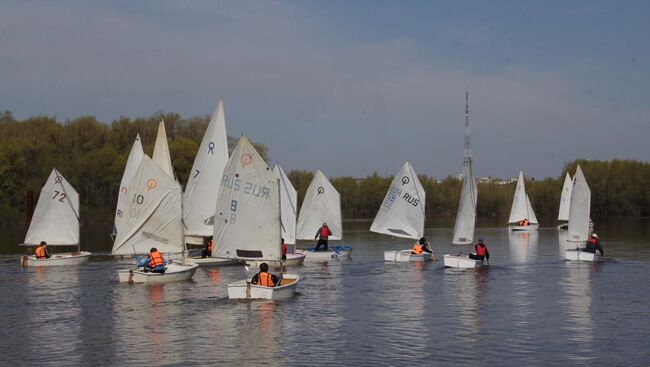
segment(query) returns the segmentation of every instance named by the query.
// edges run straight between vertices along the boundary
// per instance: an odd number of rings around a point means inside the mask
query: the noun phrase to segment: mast
[[[468,90],[466,86],[466,98],[465,121],[465,130],[464,153],[464,163],[466,166],[471,164],[472,159],[471,159],[470,136],[470,130],[469,123],[470,115],[468,103]]]

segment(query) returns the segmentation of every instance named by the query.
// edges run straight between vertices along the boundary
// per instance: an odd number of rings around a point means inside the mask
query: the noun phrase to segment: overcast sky
[[[375,171],[386,175],[393,174],[409,159],[417,172],[441,178],[462,171],[464,122],[464,89],[469,87],[475,175],[513,177],[520,171],[537,178],[560,175],[563,164],[577,158],[650,160],[650,1],[475,1],[258,1],[254,2],[180,1],[5,1],[0,2],[0,110],[11,110],[18,119],[43,113],[64,119],[93,114],[106,123],[120,116],[149,116],[157,111],[176,112],[187,117],[212,113],[220,96],[224,97],[228,134],[238,136],[241,132],[269,147],[272,163],[279,161],[285,169],[323,170],[326,175],[363,177]]]

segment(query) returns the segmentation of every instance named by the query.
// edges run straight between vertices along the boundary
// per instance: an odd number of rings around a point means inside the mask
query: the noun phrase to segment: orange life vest
[[[209,240],[207,244],[207,250],[208,252],[212,252],[212,249],[213,245],[212,240]]]
[[[156,251],[149,254],[149,260],[150,258],[149,264],[148,264],[150,268],[154,268],[158,266],[164,265],[164,260],[162,256],[159,251]]]
[[[320,229],[320,237],[324,239],[327,239],[329,235],[329,231],[328,227],[322,226]]]
[[[423,251],[422,248],[422,245],[418,242],[416,242],[413,247],[412,252],[412,253],[420,255]]]
[[[34,252],[37,259],[46,258],[46,253],[45,246],[38,246],[35,250]]]
[[[476,252],[478,256],[485,256],[486,254],[486,247],[484,246],[476,245]]]
[[[529,221],[526,219],[524,219],[523,222],[523,226],[528,226]]]
[[[258,278],[257,285],[261,286],[270,287],[274,287],[273,279],[271,274],[266,272],[262,272],[258,273]]]

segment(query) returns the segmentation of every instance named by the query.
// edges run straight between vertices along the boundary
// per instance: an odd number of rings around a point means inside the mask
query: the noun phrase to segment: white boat
[[[121,220],[125,204],[126,197],[128,192],[128,186],[138,167],[144,155],[144,153],[139,133],[136,137],[129,154],[120,185],[115,215],[113,231],[111,236],[114,240],[121,226]]]
[[[205,132],[187,181],[183,198],[183,217],[186,228],[185,233],[186,244],[202,244],[212,235],[213,227],[214,213],[224,168],[228,160],[228,151],[223,97],[221,97]]]
[[[281,242],[280,186],[278,178],[258,153],[248,139],[242,135],[225,168],[217,202],[214,224],[213,238],[216,244],[216,257],[259,262],[280,261],[282,257]],[[276,299],[292,297],[301,277],[294,274],[284,274],[285,282],[278,287],[263,287],[250,284],[248,278],[228,285],[228,294],[230,299]]]
[[[314,241],[317,232],[323,223],[327,223],[332,235],[327,239],[330,241],[342,240],[342,221],[340,195],[322,172],[318,169],[306,192],[300,212],[298,217],[296,239]],[[306,261],[326,261],[331,258],[344,257],[349,256],[352,250],[351,246],[339,246],[336,249],[330,242],[328,251],[314,251],[314,249],[305,249]]]
[[[557,227],[559,231],[568,229],[568,225],[570,204],[571,196],[573,185],[572,179],[567,171],[565,178],[561,194],[560,202],[557,219],[559,223]]]
[[[212,267],[234,265],[241,265],[242,261],[231,259],[212,257],[207,257],[203,258],[200,256],[196,256],[194,257],[188,257],[186,260],[187,263],[197,264],[202,267]]]
[[[570,205],[568,225],[568,235],[567,240],[573,242],[584,242],[588,239],[590,228],[590,204],[591,192],[579,164],[573,178],[573,187],[570,201]]]
[[[602,260],[602,256],[598,252],[594,253],[588,252],[581,249],[574,249],[565,251],[565,259],[572,261],[580,261],[593,262],[597,261]]]
[[[248,266],[259,267],[260,264],[264,262],[268,264],[272,268],[280,268],[284,267],[302,265],[306,257],[305,253],[299,252],[293,253],[287,253],[285,259],[279,260],[267,260],[263,261],[259,260],[247,260],[246,263]]]
[[[514,231],[520,231],[537,230],[539,227],[538,221],[536,217],[529,198],[526,193],[523,172],[520,171],[518,179],[508,222],[508,229]],[[524,220],[528,220],[528,225],[524,226],[518,224]]]
[[[476,183],[473,177],[470,138],[468,93],[466,90],[465,130],[464,153],[464,173],[463,182],[452,240],[452,245],[468,246],[473,244],[473,240],[475,228],[477,197],[478,192]],[[443,256],[444,266],[448,268],[459,268],[464,269],[482,266],[483,261],[469,258],[468,254],[460,254],[456,255],[447,254]]]
[[[168,259],[175,255],[185,254],[184,227],[182,220],[182,193],[180,184],[159,167],[152,159],[144,155],[129,185],[129,189],[122,219],[122,229],[117,233],[112,250],[112,255],[148,255],[150,248],[155,247]],[[182,261],[168,264],[164,274],[146,272],[142,269],[136,268],[118,270],[118,278],[120,282],[134,282],[159,283],[191,279],[199,265]]]
[[[412,239],[416,241],[424,235],[425,208],[426,194],[411,164],[407,161],[403,165],[394,178],[371,226],[370,231],[395,237]],[[428,261],[432,259],[431,254],[411,255],[412,244],[408,249],[384,252],[384,260],[389,261]]]
[[[321,250],[317,251],[313,248],[302,249],[296,250],[296,253],[305,255],[305,261],[310,262],[328,262],[330,259],[345,258],[349,257],[352,251],[352,247],[348,246],[329,246],[327,251]]]
[[[54,254],[49,258],[38,259],[33,255],[21,256],[21,265],[33,267],[79,265],[85,263],[89,260],[90,252],[80,251],[79,234],[79,195],[66,179],[54,167],[42,189],[24,241],[23,246],[38,246],[42,240],[46,242],[48,247],[73,246],[77,248],[76,252]]]

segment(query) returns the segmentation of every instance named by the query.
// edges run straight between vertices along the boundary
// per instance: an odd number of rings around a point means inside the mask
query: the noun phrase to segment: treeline
[[[83,221],[104,221],[111,226],[117,197],[116,193],[130,149],[136,134],[140,133],[146,154],[152,154],[159,120],[165,120],[173,166],[180,183],[185,184],[199,145],[209,120],[209,116],[185,118],[173,113],[158,113],[150,117],[134,119],[123,117],[107,124],[88,116],[62,122],[55,117],[39,116],[19,121],[8,111],[0,114],[0,223],[20,223],[26,220],[26,193],[33,190],[36,199],[45,180],[53,167],[57,168],[80,193]],[[650,216],[650,164],[632,160],[593,161],[579,160],[565,165],[557,177],[541,180],[527,180],[526,187],[538,218],[543,223],[553,224],[557,214],[561,189],[566,171],[574,173],[576,165],[580,163],[592,191],[592,216],[596,218],[612,216]],[[374,217],[392,180],[392,176],[381,176],[376,173],[365,178],[339,177],[330,179],[341,195],[343,215],[346,219]],[[461,190],[461,181],[452,175],[440,181],[421,174],[420,179],[426,193],[426,210],[428,218],[454,218]],[[506,219],[510,210],[515,183],[502,184],[497,180],[479,183],[478,217]],[[287,174],[298,191],[300,203],[313,176],[313,172],[294,170]],[[268,159],[267,148],[261,144],[255,144],[263,157]],[[237,139],[228,137],[230,150],[235,144]]]

